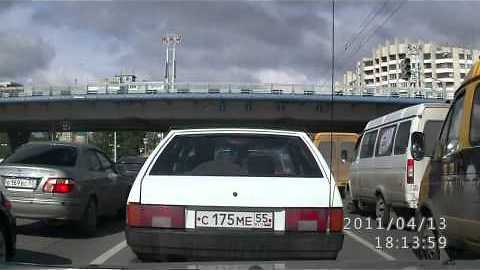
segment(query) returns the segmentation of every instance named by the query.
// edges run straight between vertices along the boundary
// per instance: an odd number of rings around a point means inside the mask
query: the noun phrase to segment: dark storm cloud
[[[118,61],[124,65],[128,63],[138,69],[146,69],[151,66],[163,64],[164,54],[160,39],[166,32],[177,31],[184,35],[184,41],[179,50],[178,60],[184,75],[190,73],[190,69],[206,75],[215,73],[210,70],[219,70],[240,68],[253,72],[263,69],[290,69],[307,75],[314,81],[319,72],[328,68],[328,28],[329,23],[324,13],[329,9],[328,3],[320,2],[307,2],[299,4],[280,2],[186,2],[127,2],[51,3],[38,9],[33,18],[36,22],[53,26],[57,25],[94,32],[104,38],[109,38],[120,44],[119,48],[123,46],[133,49]],[[306,34],[321,37],[316,44],[310,44],[305,40]],[[225,78],[205,78],[205,80],[236,80],[228,76]]]
[[[152,79],[160,79],[163,73],[164,49],[160,42],[161,36],[168,32],[181,32],[185,36],[178,52],[178,80],[224,80],[228,81],[257,80],[256,74],[264,70],[287,71],[305,75],[309,81],[328,80],[331,55],[331,1],[171,1],[145,2],[129,1],[93,2],[45,2],[33,4],[32,24],[88,33],[75,43],[77,47],[87,42],[100,44],[109,49],[115,64],[111,66],[112,74],[122,69],[132,69],[148,76]],[[360,58],[371,56],[372,50],[389,39],[418,39],[478,48],[480,41],[475,34],[479,32],[479,26],[475,23],[476,13],[480,6],[480,2],[442,1],[343,1],[336,1],[335,42],[337,77],[346,69],[352,69]],[[362,23],[367,26],[358,38],[352,39],[361,28]],[[347,41],[354,41],[347,50]],[[401,7],[395,14],[394,9]]]
[[[41,70],[47,67],[54,57],[55,53],[51,46],[41,39],[18,34],[6,33],[0,33],[0,78],[5,79],[10,79],[28,75],[37,70]]]
[[[11,7],[13,6],[13,1],[0,1],[0,13],[6,11]]]
[[[392,41],[397,37],[401,42],[405,39],[431,41],[441,44],[447,44],[472,48],[480,48],[478,35],[480,28],[475,22],[476,12],[480,7],[480,2],[476,1],[391,1],[367,1],[360,5],[356,2],[350,1],[340,1],[338,5],[338,21],[346,24],[350,23],[351,27],[343,27],[336,33],[340,37],[336,49],[340,54],[344,51],[345,43],[361,29],[360,24],[370,13],[372,18],[376,13],[376,20],[367,20],[368,24],[364,33],[350,49],[346,55],[360,47],[358,51],[346,65],[339,67],[352,69],[357,61],[363,57],[371,57],[372,49],[384,44],[386,40]],[[369,36],[368,42],[362,42]]]

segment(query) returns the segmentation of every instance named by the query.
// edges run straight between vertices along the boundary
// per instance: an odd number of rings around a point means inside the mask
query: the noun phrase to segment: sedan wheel
[[[390,217],[390,206],[386,204],[386,203],[382,195],[378,195],[377,198],[375,211],[375,215],[377,219],[380,219],[382,225],[384,226],[388,226],[389,221]]]
[[[6,232],[4,228],[0,224],[0,264],[2,264],[6,262],[7,260],[7,245],[5,236]]]

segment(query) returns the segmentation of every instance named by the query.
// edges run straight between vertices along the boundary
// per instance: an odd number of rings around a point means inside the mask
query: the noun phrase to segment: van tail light
[[[406,171],[407,175],[406,180],[407,184],[414,184],[414,160],[412,159],[408,159],[407,162]]]
[[[45,192],[56,193],[68,193],[72,192],[75,186],[75,182],[73,179],[67,178],[48,178],[43,187],[43,191]]]
[[[327,232],[327,227],[330,232],[339,232],[343,230],[343,208],[315,208],[311,209],[305,208],[287,208],[285,213],[286,217],[286,231],[295,231],[318,232]]]
[[[129,203],[127,206],[127,224],[132,227],[145,227],[168,228],[174,228],[176,229],[185,228],[185,207],[181,206],[150,205],[144,205],[137,203]]]

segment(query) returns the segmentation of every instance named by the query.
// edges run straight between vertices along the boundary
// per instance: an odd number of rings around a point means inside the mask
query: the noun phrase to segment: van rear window
[[[319,142],[318,148],[328,165],[331,166],[332,156],[331,154],[333,153],[335,157],[336,150],[335,143],[336,142],[321,142],[320,144]]]
[[[182,175],[205,176],[237,176],[260,177],[324,177],[312,153],[301,138],[292,136],[270,135],[224,134],[215,135],[211,134],[199,134],[197,135],[177,135],[167,145],[155,162],[149,175]]]

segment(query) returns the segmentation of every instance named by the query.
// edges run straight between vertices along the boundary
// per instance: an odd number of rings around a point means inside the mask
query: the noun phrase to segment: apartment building
[[[342,78],[342,82],[338,83],[344,90],[351,90],[357,88],[413,88],[426,90],[431,89],[443,90],[451,98],[454,92],[461,83],[475,60],[479,59],[480,54],[480,50],[459,47],[446,44],[438,44],[431,42],[418,41],[410,42],[407,40],[400,42],[397,39],[393,42],[386,41],[385,45],[375,48],[372,52],[372,56],[364,58],[355,64],[355,70],[351,71],[346,71]],[[409,80],[405,80],[401,78],[401,61],[406,58],[410,58],[411,76]]]

